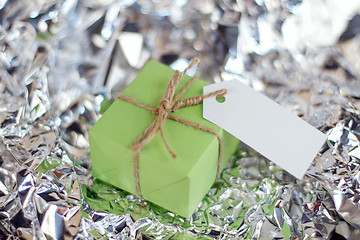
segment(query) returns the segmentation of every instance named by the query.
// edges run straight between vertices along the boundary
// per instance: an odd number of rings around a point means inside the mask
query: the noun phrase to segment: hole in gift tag
[[[215,99],[217,100],[216,101],[220,103],[221,103],[225,102],[226,98],[224,97],[219,97]]]

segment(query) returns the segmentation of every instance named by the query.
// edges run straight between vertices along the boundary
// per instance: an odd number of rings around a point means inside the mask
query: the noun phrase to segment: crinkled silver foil
[[[48,1],[2,0],[0,6],[0,236],[26,239],[288,239],[360,239],[360,5],[359,1],[305,0],[241,0],[237,1],[219,0],[162,0],[52,0]],[[182,71],[193,57],[200,57],[199,77],[210,82],[239,79],[265,94],[328,135],[328,139],[301,182],[243,144],[226,167],[221,180],[215,183],[190,219],[184,219],[150,203],[139,200],[123,191],[93,178],[90,169],[88,131],[101,115],[104,105],[127,86],[148,59],[155,59]]]

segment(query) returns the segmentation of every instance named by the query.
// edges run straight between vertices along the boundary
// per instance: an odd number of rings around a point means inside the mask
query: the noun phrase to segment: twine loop
[[[167,87],[167,89],[157,108],[144,104],[130,97],[120,94],[116,97],[118,98],[148,110],[152,112],[156,117],[153,123],[139,135],[130,148],[135,152],[134,159],[134,176],[136,187],[137,195],[141,198],[139,175],[139,158],[141,149],[148,144],[159,131],[163,141],[167,149],[173,158],[176,158],[176,154],[171,149],[167,142],[163,132],[162,127],[166,120],[169,119],[177,121],[193,128],[207,132],[216,136],[219,143],[219,151],[218,156],[216,180],[220,178],[222,159],[222,142],[221,137],[218,132],[214,131],[214,130],[171,114],[171,112],[176,112],[179,108],[197,105],[201,103],[206,98],[214,96],[217,98],[222,97],[227,93],[226,89],[218,90],[205,95],[197,96],[185,99],[179,99],[181,97],[196,79],[197,78],[192,78],[179,92],[175,97],[175,92],[179,83],[188,70],[200,61],[198,58],[195,58],[185,70],[181,74],[179,71],[175,71]]]

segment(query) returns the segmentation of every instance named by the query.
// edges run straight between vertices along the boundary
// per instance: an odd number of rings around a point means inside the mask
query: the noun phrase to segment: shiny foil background
[[[360,239],[360,234],[360,113],[360,2],[347,0],[173,0],[117,0],[0,0],[0,234],[2,239],[237,239]],[[195,56],[201,59],[198,69],[199,78],[212,82],[238,79],[252,86],[328,135],[328,140],[301,181],[296,179],[245,145],[241,146],[224,171],[221,180],[214,185],[190,219],[184,219],[93,178],[90,169],[88,131],[101,115],[104,106],[126,87],[149,59],[155,59],[182,71]]]

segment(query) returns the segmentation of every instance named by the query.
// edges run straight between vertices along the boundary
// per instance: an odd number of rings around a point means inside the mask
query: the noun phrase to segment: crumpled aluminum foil
[[[0,236],[27,239],[221,239],[333,239],[342,236],[347,239],[360,239],[360,68],[360,3],[324,0],[251,0],[247,1],[209,0],[199,1],[191,0],[161,1],[139,0],[54,0],[46,1],[0,0],[0,204]],[[199,77],[210,82],[239,79],[270,97],[328,135],[328,139],[302,180],[299,181],[243,144],[225,169],[221,180],[214,185],[190,219],[184,219],[93,178],[90,169],[89,146],[87,132],[101,115],[101,105],[122,91],[136,75],[147,60],[155,59],[182,71],[193,57],[200,57],[202,61],[198,67]]]

